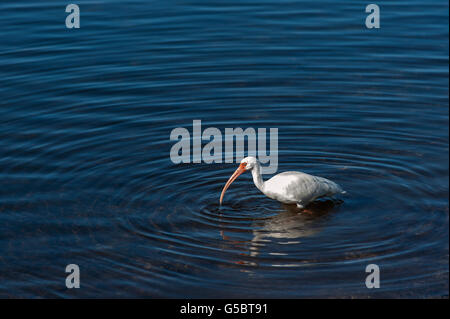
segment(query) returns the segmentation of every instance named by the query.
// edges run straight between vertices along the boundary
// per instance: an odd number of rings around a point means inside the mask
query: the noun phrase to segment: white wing
[[[311,202],[317,198],[325,196],[332,196],[338,193],[343,193],[343,191],[339,185],[327,179],[300,172],[290,171],[288,172],[284,172],[276,175],[264,183],[264,193],[269,197],[280,201],[284,203],[302,203],[306,205],[307,203]]]

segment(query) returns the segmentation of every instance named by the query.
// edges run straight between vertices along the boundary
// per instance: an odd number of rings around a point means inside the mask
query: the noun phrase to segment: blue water
[[[67,1],[3,1],[0,5],[0,297],[272,297],[407,298],[449,296],[449,257],[448,2],[443,0],[417,1],[377,1],[381,11],[380,29],[366,29],[366,1],[184,1],[80,1],[81,29],[65,28]],[[323,200],[311,206],[312,214],[293,211],[259,193],[248,174],[242,176],[229,188],[223,207],[218,207],[219,192],[238,164],[174,164],[170,159],[170,132],[178,126],[192,131],[192,120],[201,120],[203,128],[279,128],[279,171],[298,170],[332,179],[349,192],[340,202]],[[79,264],[81,289],[66,289],[67,264]],[[380,269],[380,289],[366,289],[366,265],[377,264]]]

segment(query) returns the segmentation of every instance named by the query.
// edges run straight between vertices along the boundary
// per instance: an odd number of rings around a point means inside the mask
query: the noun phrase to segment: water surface
[[[364,26],[366,2],[358,1],[76,1],[81,10],[81,29],[65,29],[65,2],[49,1],[2,2],[0,20],[1,40],[0,62],[0,297],[280,297],[291,298],[314,297],[448,297],[448,157],[448,3],[442,0],[422,1],[377,1],[381,9],[381,29],[368,29]],[[243,175],[228,189],[222,209],[218,204],[220,191],[237,164],[175,164],[169,159],[171,130],[183,126],[192,132],[192,120],[202,120],[203,127],[279,128],[279,171],[298,170],[335,180],[349,193],[339,202],[324,200],[311,206],[312,214],[299,213],[265,197],[254,187],[249,174]],[[65,288],[65,266],[74,263],[81,269],[81,289]],[[368,290],[365,283],[367,264],[378,264],[381,271],[381,288]]]

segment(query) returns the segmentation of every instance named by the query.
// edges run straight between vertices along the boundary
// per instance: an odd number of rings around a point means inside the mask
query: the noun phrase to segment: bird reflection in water
[[[222,239],[233,245],[233,248],[243,251],[239,254],[248,257],[257,257],[262,249],[269,243],[275,240],[279,244],[300,244],[300,239],[314,235],[320,232],[322,228],[317,223],[331,213],[335,207],[340,205],[343,201],[327,199],[329,200],[321,200],[313,202],[303,209],[299,209],[296,205],[281,204],[281,211],[279,211],[273,216],[267,219],[257,221],[253,223],[252,240],[233,240],[232,236],[227,235],[223,230],[220,232]],[[235,261],[234,263],[253,266],[259,265],[254,259],[246,260]],[[266,253],[272,255],[281,255],[281,253],[274,251]]]

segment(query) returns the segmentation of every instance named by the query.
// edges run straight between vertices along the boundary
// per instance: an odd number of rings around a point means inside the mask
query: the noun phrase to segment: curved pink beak
[[[237,169],[229,179],[223,189],[220,198],[220,205],[222,204],[223,198],[225,193],[228,188],[236,178],[244,172],[246,171],[245,166],[246,168],[246,163],[241,163],[239,167]]]

